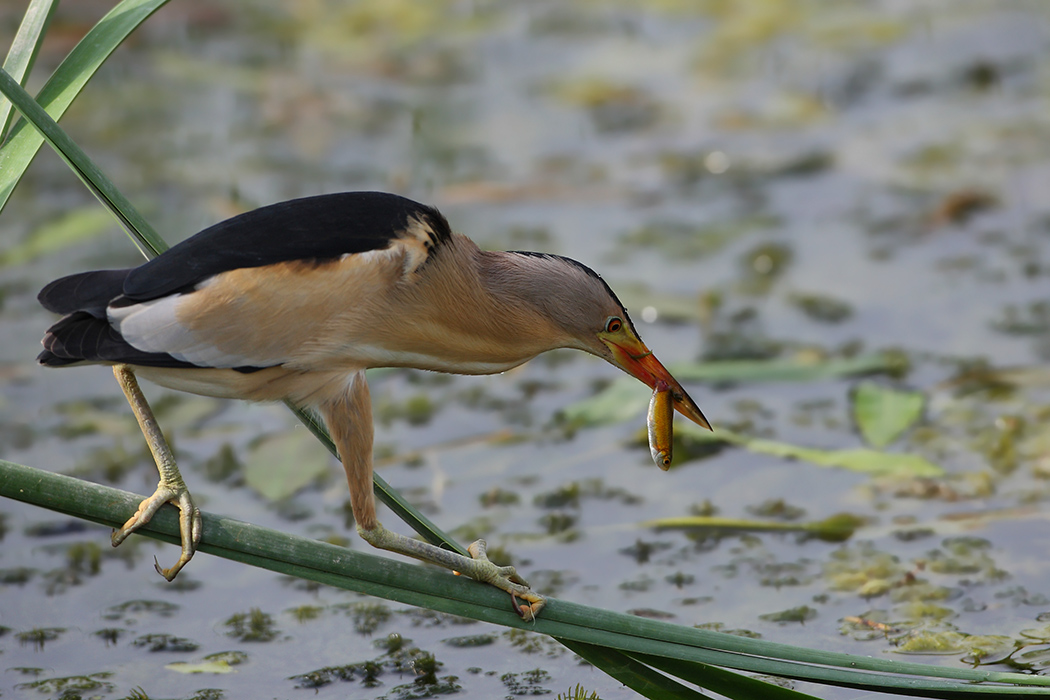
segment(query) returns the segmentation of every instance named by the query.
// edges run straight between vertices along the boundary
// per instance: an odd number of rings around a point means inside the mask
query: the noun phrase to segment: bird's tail
[[[37,358],[40,364],[53,367],[65,366],[85,362],[110,362],[121,361],[121,356],[126,355],[128,346],[118,332],[110,326],[105,310],[110,301],[122,294],[124,281],[130,269],[104,270],[79,273],[58,279],[45,286],[38,295],[39,302],[50,311],[66,315],[47,331],[43,339],[44,350]]]
[[[127,269],[90,271],[67,276],[54,281],[45,286],[38,295],[38,301],[49,311],[62,314],[71,314],[78,311],[86,312],[98,318],[105,318],[108,304],[123,293],[124,282],[131,270]]]
[[[40,364],[51,367],[59,367],[82,363],[103,362],[111,363],[124,361],[123,357],[127,355],[128,345],[116,330],[111,327],[105,318],[99,318],[87,311],[75,311],[51,326],[45,334],[42,343],[45,349],[38,355],[37,360]]]

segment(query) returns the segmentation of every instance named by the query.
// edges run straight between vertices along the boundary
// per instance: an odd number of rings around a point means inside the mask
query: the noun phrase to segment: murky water
[[[643,337],[667,365],[711,358],[851,357],[893,348],[905,354],[909,371],[876,382],[923,392],[924,418],[886,449],[922,455],[946,471],[940,478],[879,477],[732,447],[700,460],[681,448],[670,473],[658,472],[637,437],[644,426],[645,391],[633,419],[569,431],[557,414],[616,378],[613,368],[578,353],[556,353],[502,376],[468,378],[395,371],[373,382],[381,473],[443,527],[467,539],[480,534],[509,555],[539,590],[582,603],[762,635],[766,639],[869,655],[938,649],[928,663],[959,664],[968,653],[1000,658],[1021,641],[1014,663],[1040,672],[1047,664],[1050,443],[1046,361],[1050,356],[1050,208],[1049,12],[1038,3],[663,3],[649,11],[618,3],[174,3],[158,12],[102,70],[62,123],[171,243],[245,209],[296,196],[353,189],[392,190],[441,207],[455,228],[490,248],[547,250],[579,259],[600,271],[631,309]],[[633,696],[550,641],[440,618],[199,555],[173,585],[155,576],[151,558],[174,562],[176,549],[142,540],[111,551],[106,531],[6,500],[0,504],[0,693],[13,697],[126,696],[139,686],[151,697],[190,697],[217,688],[228,697],[415,697],[414,674],[387,667],[375,687],[310,672],[390,657],[379,644],[395,633],[436,657],[440,687],[483,699],[583,685],[607,699]],[[44,371],[32,362],[50,318],[34,301],[42,283],[73,270],[136,264],[137,253],[56,157],[43,151],[2,216],[0,243],[0,457],[146,493],[157,479],[130,414],[106,368]],[[282,407],[220,402],[147,388],[203,509],[364,550],[346,521],[342,475]],[[849,399],[858,377],[788,382],[686,383],[715,427],[822,449],[862,447]],[[711,512],[734,518],[816,521],[844,511],[868,520],[846,544],[790,535],[657,531],[639,526],[650,519]],[[61,8],[36,73],[43,76],[107,7],[105,3],[69,3]],[[300,457],[309,485],[276,503],[259,468],[277,441]],[[64,222],[81,240],[49,249],[40,237]],[[231,673],[180,673],[225,651]],[[22,8],[0,8],[0,47],[10,41]],[[256,608],[270,619],[232,621]],[[450,640],[486,634],[473,648]]]

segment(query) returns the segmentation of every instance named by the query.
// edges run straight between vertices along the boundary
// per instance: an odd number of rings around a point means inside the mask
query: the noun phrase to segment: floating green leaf
[[[771,613],[759,615],[760,620],[761,619],[779,624],[804,623],[816,618],[818,614],[817,611],[809,606],[804,605],[793,608]]]
[[[862,435],[868,444],[877,448],[883,448],[891,444],[921,417],[926,399],[922,392],[902,390],[884,386],[872,381],[864,381],[857,385],[851,394],[854,419]]]
[[[249,658],[246,653],[238,651],[229,651],[208,655],[200,662],[174,662],[165,666],[166,669],[186,674],[199,674],[203,673],[218,674],[225,674],[234,672],[234,666],[244,663]]]
[[[86,675],[51,678],[18,684],[14,687],[19,690],[35,690],[42,694],[48,694],[54,697],[82,697],[82,693],[89,693],[93,691],[100,691],[107,694],[115,691],[115,685],[105,680],[113,675],[112,672],[100,672]]]
[[[942,630],[940,631],[925,631],[912,635],[898,645],[896,649],[897,653],[926,654],[955,654],[965,650],[965,634],[952,630]]]
[[[809,448],[768,440],[752,440],[746,445],[750,450],[783,457],[804,460],[819,466],[836,467],[877,475],[901,475],[915,477],[935,477],[943,475],[943,469],[931,463],[920,455],[885,452],[862,448],[838,450],[828,450]]]
[[[881,373],[897,374],[907,369],[908,361],[902,352],[886,351],[846,358],[829,358],[817,352],[801,352],[789,357],[770,360],[732,360],[703,363],[677,364],[670,367],[675,377],[682,381],[738,382],[779,381],[815,381],[855,375]]]
[[[852,314],[852,307],[847,303],[827,295],[802,293],[794,293],[788,296],[788,301],[810,318],[819,322],[833,324],[847,320]]]
[[[328,452],[309,432],[299,429],[294,429],[266,437],[252,445],[245,459],[244,473],[247,484],[268,500],[279,501],[294,495],[297,491],[331,474],[331,458]]]
[[[662,518],[641,523],[643,526],[664,529],[707,529],[764,532],[805,532],[825,541],[838,542],[848,540],[857,528],[865,524],[865,519],[846,513],[840,513],[819,521],[804,523],[794,523],[778,521],[739,519],[709,516],[691,516]]]
[[[220,401],[213,398],[186,394],[172,394],[165,397],[165,402],[155,402],[153,407],[155,414],[164,427],[165,432],[178,433],[188,430],[198,428],[204,420],[222,410],[222,405]]]
[[[915,477],[935,477],[943,475],[943,469],[919,455],[905,453],[887,452],[865,448],[830,450],[806,447],[778,441],[751,437],[725,429],[719,429],[712,433],[696,426],[680,421],[677,427],[679,438],[703,442],[722,441],[743,447],[752,451],[790,459],[806,461],[819,466],[843,468],[873,475],[897,475]]]

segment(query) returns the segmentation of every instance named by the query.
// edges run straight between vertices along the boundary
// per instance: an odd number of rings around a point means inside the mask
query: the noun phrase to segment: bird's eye
[[[618,317],[613,316],[607,319],[605,327],[605,331],[609,333],[614,333],[620,330],[623,324],[622,320]]]

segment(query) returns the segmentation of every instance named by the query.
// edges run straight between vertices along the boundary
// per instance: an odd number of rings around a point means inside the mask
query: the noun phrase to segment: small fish
[[[673,398],[669,387],[664,381],[658,381],[651,399],[647,419],[648,437],[652,457],[657,466],[663,470],[667,470],[672,460],[673,414]]]

